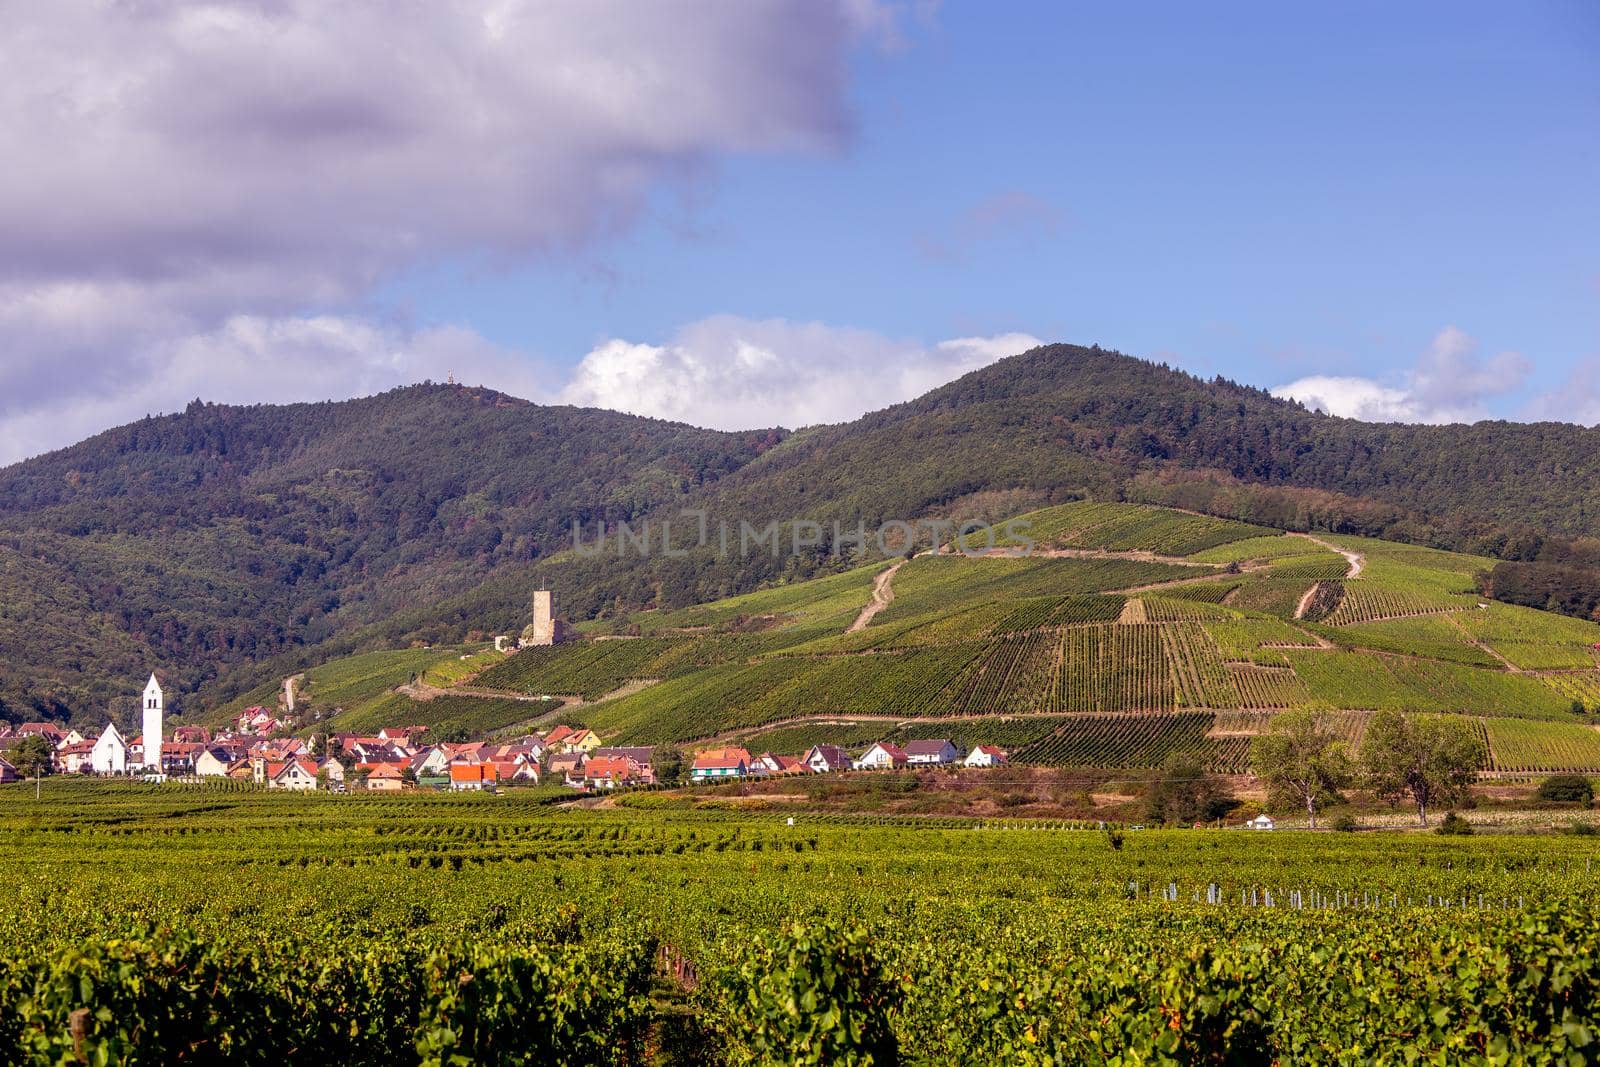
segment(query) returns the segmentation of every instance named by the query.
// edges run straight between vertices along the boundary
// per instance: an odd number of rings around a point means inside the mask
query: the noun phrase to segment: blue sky
[[[450,373],[543,401],[592,403],[712,425],[798,424],[854,417],[1039,340],[1092,343],[1275,389],[1345,415],[1414,421],[1549,417],[1600,424],[1600,8],[1590,3],[882,4],[869,0],[776,0],[760,5],[586,3],[399,5],[390,19],[320,0],[269,10],[232,0],[154,18],[108,17],[87,0],[63,0],[1,48],[0,131],[33,162],[0,188],[0,220],[15,237],[0,254],[0,344],[16,354],[0,372],[0,463],[197,396],[235,402],[340,397]],[[74,102],[41,120],[40,100]]]
[[[1580,3],[1268,5],[945,5],[930,22],[908,21],[903,49],[855,53],[856,136],[844,149],[816,158],[732,158],[690,199],[664,194],[640,228],[573,261],[560,256],[511,272],[428,270],[389,288],[424,320],[469,322],[497,342],[571,362],[608,336],[657,342],[685,321],[716,313],[812,320],[925,339],[1022,330],[1041,338],[1099,344],[1268,387],[1329,370],[1384,379],[1412,366],[1440,331],[1453,324],[1490,352],[1523,352],[1533,367],[1523,388],[1488,399],[1493,413],[1507,417],[1600,351],[1600,9]]]

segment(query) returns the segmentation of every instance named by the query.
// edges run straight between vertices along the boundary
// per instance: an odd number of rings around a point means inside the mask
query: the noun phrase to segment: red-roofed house
[[[964,765],[968,767],[990,767],[1002,765],[1008,762],[1008,754],[1003,750],[995,746],[987,745],[976,745],[964,761]]]
[[[476,791],[493,788],[498,778],[497,770],[492,763],[451,763],[450,768],[450,790],[455,791]]]
[[[691,767],[691,781],[696,782],[706,782],[739,778],[745,776],[748,770],[747,759],[734,755],[719,754],[702,754],[697,756]]]
[[[368,771],[366,779],[366,788],[370,791],[399,791],[407,787],[401,766],[394,764],[379,764],[371,767]]]
[[[763,753],[752,761],[750,768],[751,774],[783,775],[807,773],[808,769],[798,758],[767,753]]]
[[[583,766],[582,773],[585,781],[590,788],[601,789],[611,789],[620,785],[645,783],[644,769],[636,760],[626,756],[591,756]]]
[[[908,758],[906,751],[889,742],[879,742],[873,744],[856,763],[858,769],[873,769],[877,770],[901,768],[907,766]]]
[[[299,758],[278,763],[266,762],[266,772],[267,784],[270,789],[315,790],[318,784],[317,775],[319,769],[315,762],[309,759]]]

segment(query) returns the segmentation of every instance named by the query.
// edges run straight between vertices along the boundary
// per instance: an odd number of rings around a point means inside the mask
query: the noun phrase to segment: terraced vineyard
[[[1031,514],[1034,535],[1062,548],[1055,557],[935,554],[904,561],[889,584],[894,599],[861,629],[851,630],[884,563],[666,614],[649,612],[586,627],[645,635],[530,649],[490,667],[472,683],[492,693],[570,695],[595,703],[562,712],[620,743],[687,743],[801,718],[873,716],[899,721],[1000,723],[1006,715],[1106,716],[1116,729],[1136,728],[1121,716],[1311,708],[1366,712],[1382,709],[1542,722],[1564,727],[1600,713],[1599,625],[1481,600],[1471,590],[1484,559],[1338,535],[1288,536],[1184,513],[1124,504],[1072,504]],[[376,702],[417,663],[441,676],[462,669],[455,650],[425,654],[405,652],[345,670],[346,686]],[[480,722],[497,721],[512,710],[483,709]],[[316,680],[312,692],[333,690],[331,681]],[[1338,596],[1309,596],[1313,588],[1337,590]],[[1025,751],[1044,752],[1036,736]]]
[[[1600,766],[1600,730],[1590,726],[1573,723],[1543,723],[1502,718],[1487,720],[1485,724],[1494,769],[1509,772],[1588,772]]]
[[[1073,715],[1048,733],[1016,750],[1016,761],[1063,767],[1096,767],[1122,769],[1158,768],[1172,754],[1196,754],[1214,771],[1230,773],[1241,770],[1248,760],[1248,738],[1210,737],[1215,717],[1208,713],[1178,713],[1165,715]]]
[[[1025,514],[1014,521],[1027,524],[1027,535],[1041,547],[1077,548],[1135,552],[1142,551],[1169,556],[1186,556],[1232,542],[1276,533],[1263,527],[1166,509],[1127,504],[1081,502]]]

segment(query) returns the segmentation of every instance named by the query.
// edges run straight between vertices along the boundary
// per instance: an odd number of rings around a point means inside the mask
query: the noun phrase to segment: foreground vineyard
[[[511,799],[424,796],[358,798],[49,782],[42,802],[16,787],[0,790],[0,834],[13,890],[0,902],[0,1059],[28,1063],[317,1062],[363,1063],[852,1062],[960,1063],[1457,1061],[1594,1062],[1598,1050],[1590,1026],[1600,982],[1595,845],[1585,838],[1498,839],[1182,832],[1132,833],[1114,850],[1098,832],[805,816],[756,813],[565,812]]]

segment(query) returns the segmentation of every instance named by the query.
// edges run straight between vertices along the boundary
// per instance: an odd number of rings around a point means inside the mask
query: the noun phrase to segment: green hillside
[[[843,570],[868,560],[811,554],[575,556],[570,525],[675,520],[686,507],[730,524],[808,520],[874,527],[888,520],[997,518],[1031,507],[1083,499],[1149,501],[1249,521],[1217,524],[1177,511],[1155,522],[1116,503],[1042,518],[1041,535],[1058,547],[1225,564],[1224,546],[1259,539],[1261,526],[1367,534],[1493,553],[1493,596],[1585,616],[1595,610],[1600,545],[1582,541],[1600,497],[1600,430],[1561,425],[1387,426],[1330,418],[1240,384],[1198,377],[1098,348],[1054,344],[995,363],[916,399],[838,426],[722,433],[611,412],[532,405],[489,389],[424,384],[350,402],[238,407],[196,402],[181,414],[144,419],[0,472],[0,720],[130,714],[133,694],[152,668],[161,674],[176,707],[206,711],[266,681],[342,655],[421,642],[442,646],[505,630],[526,614],[528,589],[547,584],[574,621],[636,617],[646,630],[671,610]],[[1261,549],[1284,558],[1271,577],[1224,595],[1236,612],[1277,615],[1297,605],[1304,579],[1338,580],[1338,560],[1299,543]],[[1425,601],[1435,587],[1400,576],[1389,603],[1367,603],[1359,587],[1335,625]],[[1035,581],[1051,596],[1099,585],[1066,569],[1007,579],[990,593],[1010,599]],[[716,607],[729,615],[765,615],[760,599]],[[880,621],[899,624],[912,608],[896,607]]]
[[[516,654],[477,677],[474,686],[521,694],[575,694],[588,703],[562,713],[619,742],[689,744],[722,737],[787,751],[820,741],[852,744],[927,736],[1004,743],[1022,760],[1057,765],[1152,766],[1174,750],[1202,751],[1219,770],[1243,769],[1251,737],[1280,709],[1313,708],[1336,713],[1353,741],[1376,709],[1467,716],[1484,723],[1494,768],[1514,772],[1583,765],[1600,769],[1600,675],[1600,625],[1480,599],[1473,586],[1482,558],[1356,537],[1307,537],[1155,507],[1072,503],[1024,515],[1038,547],[1024,558],[1003,547],[975,558],[945,550],[898,563],[888,584],[893,599],[853,629],[887,563],[674,612],[648,612],[622,618],[574,643]]]

